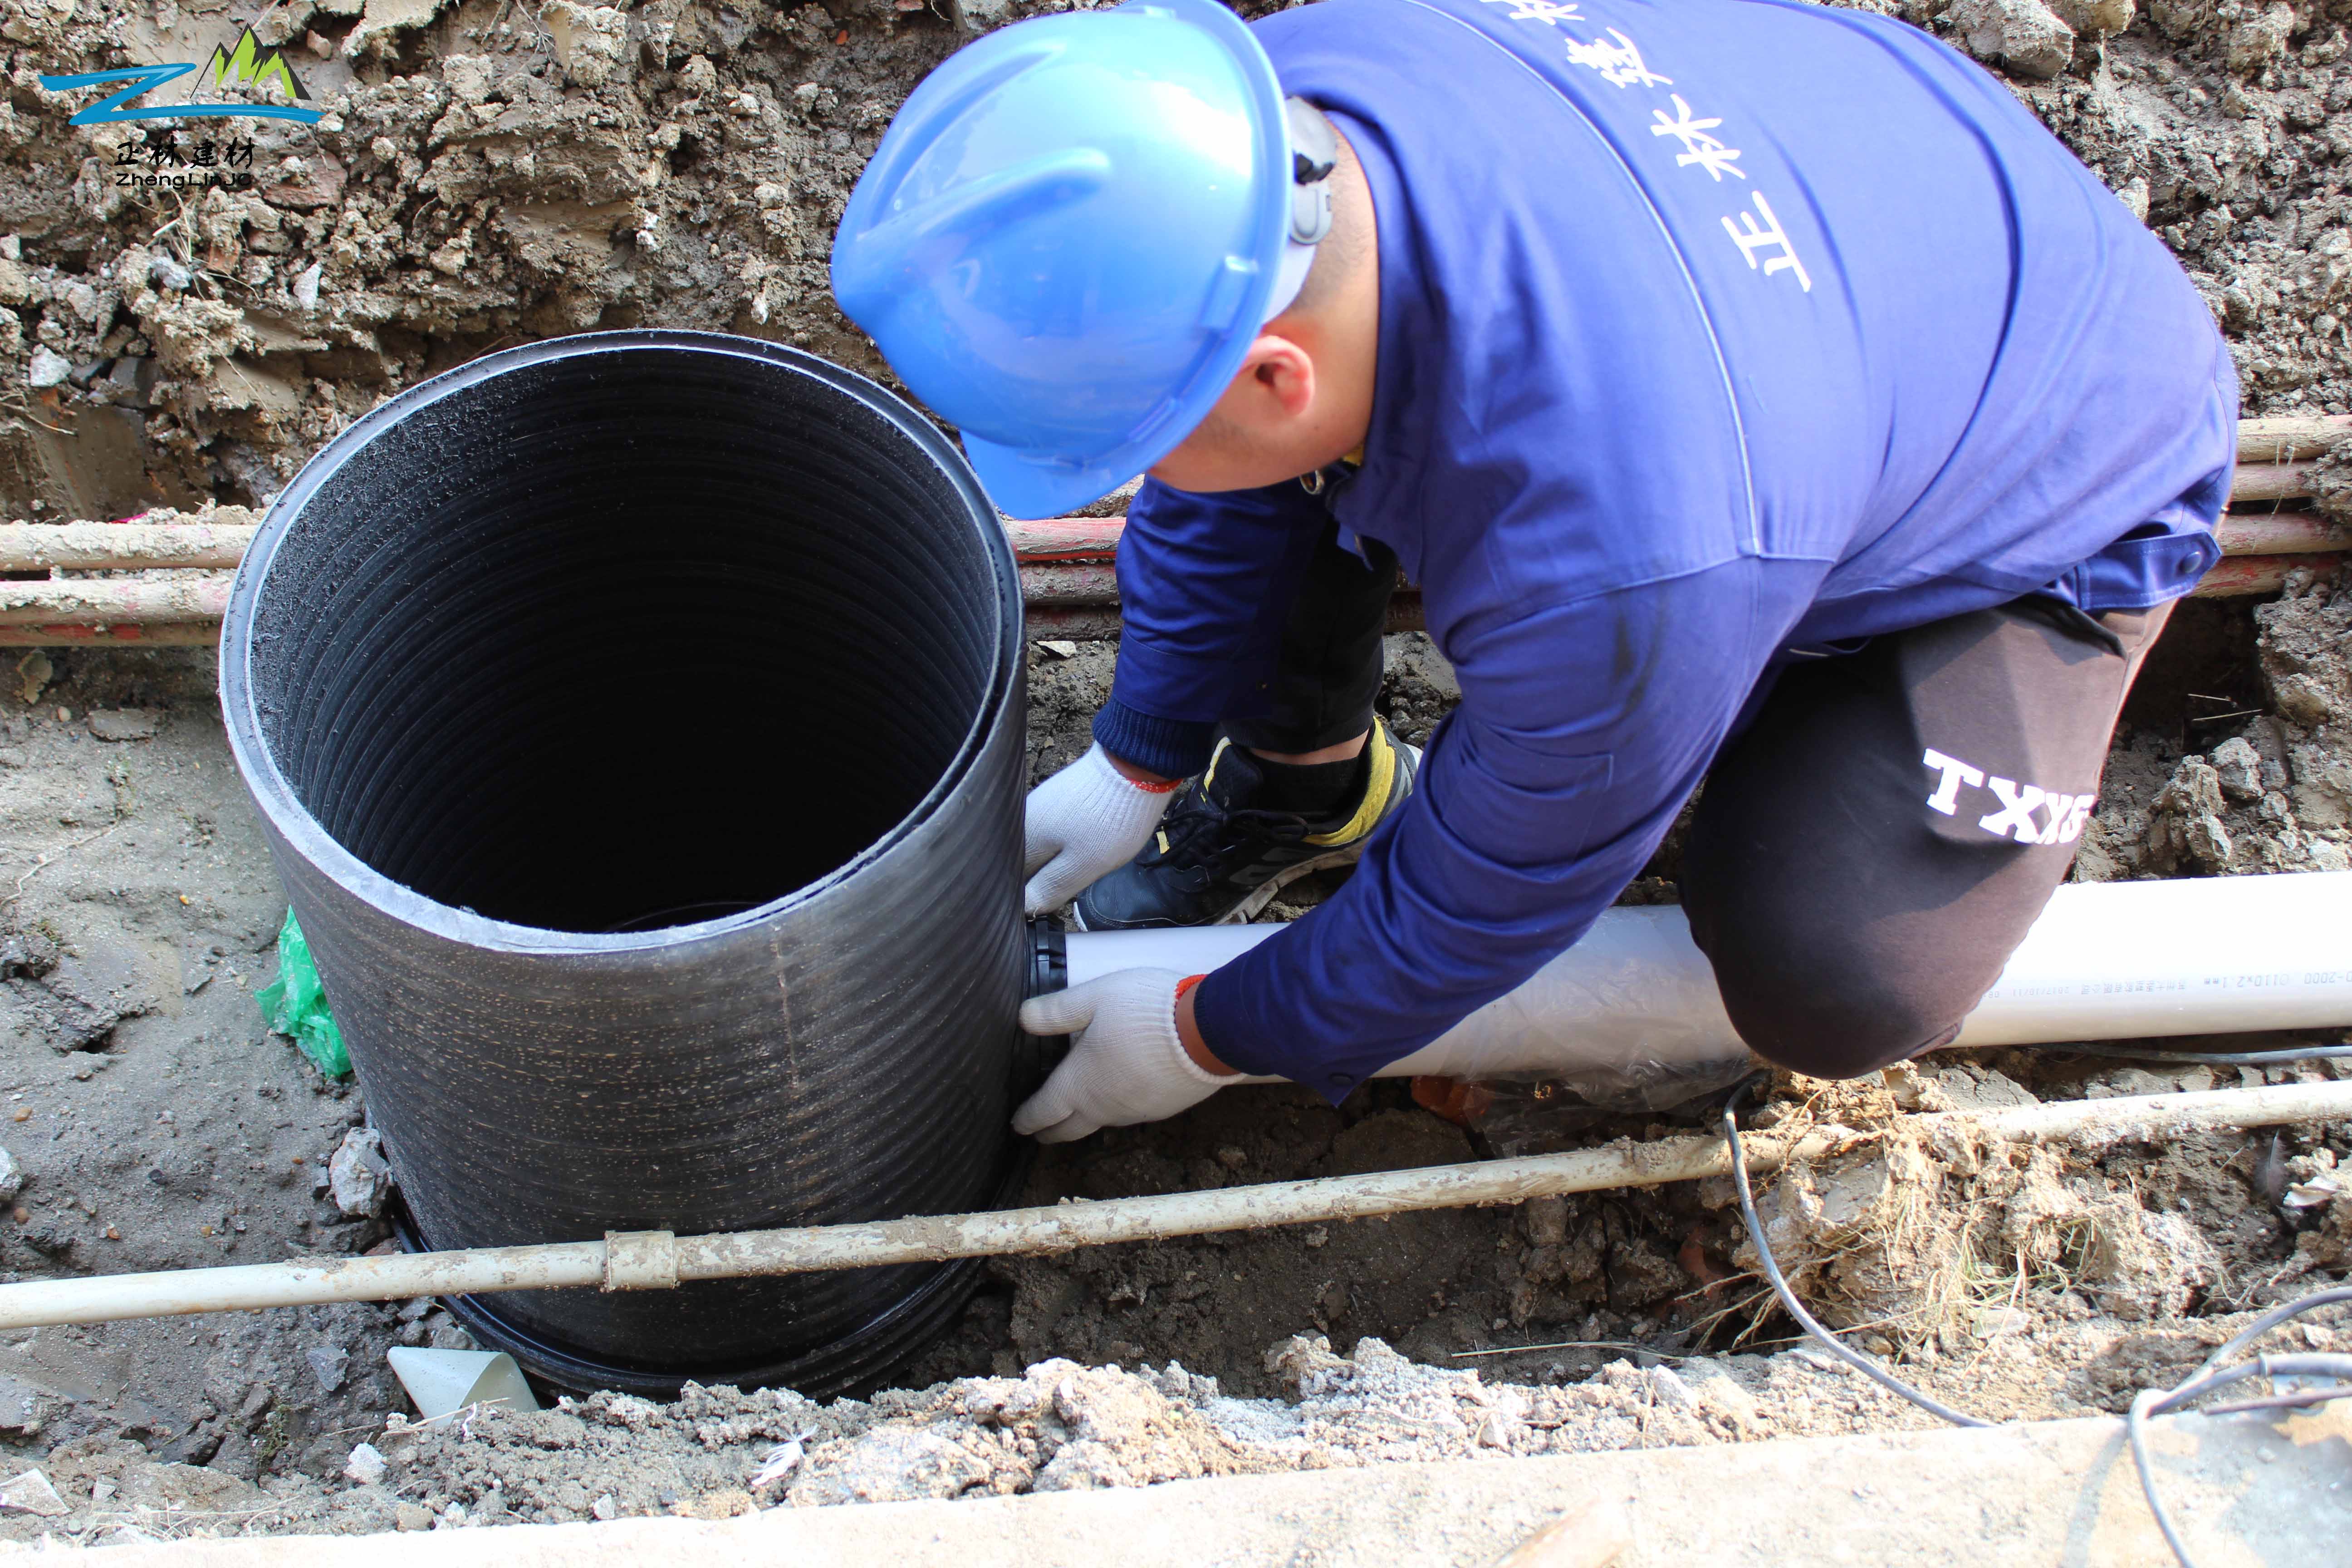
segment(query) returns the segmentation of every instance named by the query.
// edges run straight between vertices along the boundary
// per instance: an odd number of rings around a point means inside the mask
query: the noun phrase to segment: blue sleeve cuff
[[[1239,1003],[1244,989],[1225,969],[1212,973],[1193,992],[1194,1023],[1211,1054],[1227,1065],[1249,1075],[1286,1078],[1317,1093],[1335,1106],[1361,1083],[1366,1075],[1349,1064],[1296,1059],[1277,1050],[1268,1050],[1255,1034]]]
[[[1098,710],[1092,726],[1094,738],[1113,756],[1167,778],[1187,778],[1204,769],[1215,742],[1215,722],[1171,719],[1142,712],[1113,697]]]

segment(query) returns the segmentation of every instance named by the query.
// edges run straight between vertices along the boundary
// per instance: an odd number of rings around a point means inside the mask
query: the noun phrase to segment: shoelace
[[[1150,865],[1171,864],[1181,869],[1208,865],[1236,828],[1253,829],[1276,842],[1289,843],[1305,837],[1308,830],[1306,819],[1300,814],[1250,807],[1228,807],[1210,797],[1204,790],[1187,791],[1171,807],[1161,827],[1169,847],[1149,850],[1140,863]]]

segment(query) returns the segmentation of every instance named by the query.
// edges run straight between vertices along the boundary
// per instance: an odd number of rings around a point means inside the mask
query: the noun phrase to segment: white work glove
[[[1071,1050],[1043,1087],[1019,1108],[1012,1121],[1014,1131],[1048,1142],[1071,1142],[1106,1126],[1122,1126],[1160,1120],[1184,1110],[1234,1079],[1202,1069],[1184,1050],[1175,1023],[1176,988],[1184,977],[1172,970],[1132,967],[1111,973],[1073,988],[1031,998],[1020,1009],[1020,1025],[1034,1036],[1074,1035]]]
[[[1154,790],[1120,774],[1098,742],[1076,761],[1036,786],[1026,798],[1024,910],[1032,916],[1061,907],[1101,877],[1132,859],[1150,838],[1166,811],[1174,785]]]

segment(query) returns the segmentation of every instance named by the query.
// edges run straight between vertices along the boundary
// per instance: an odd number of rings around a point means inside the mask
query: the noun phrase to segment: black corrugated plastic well
[[[491,355],[412,388],[351,427],[313,459],[276,503],[238,574],[221,645],[222,698],[233,746],[399,1179],[415,1242],[436,1249],[586,1238],[612,1230],[716,1231],[966,1210],[995,1202],[1016,1164],[1006,1116],[1030,1063],[1015,1022],[1027,959],[1018,904],[1024,745],[1018,576],[1007,540],[960,453],[912,409],[868,382],[811,356],[748,339],[647,331],[562,339]],[[454,1303],[478,1337],[558,1382],[663,1392],[687,1378],[835,1390],[870,1383],[930,1339],[965,1299],[969,1264],[695,1284],[670,1292],[509,1294]]]

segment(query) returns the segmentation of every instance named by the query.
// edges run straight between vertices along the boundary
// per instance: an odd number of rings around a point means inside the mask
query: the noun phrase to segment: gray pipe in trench
[[[22,1282],[0,1287],[0,1330],[292,1305],[594,1286],[608,1291],[667,1289],[688,1280],[770,1276],[1003,1255],[1052,1254],[1090,1246],[1305,1223],[1355,1220],[1412,1211],[1522,1202],[1528,1198],[1702,1179],[1728,1173],[1728,1149],[1714,1137],[1679,1137],[1559,1154],[1010,1211],[681,1237],[666,1231],[615,1233],[593,1241]],[[2031,1105],[1997,1111],[1916,1115],[1898,1125],[1928,1141],[1977,1137],[2027,1142],[2158,1142],[2188,1134],[2352,1117],[2352,1082],[2323,1083]],[[1853,1148],[1871,1135],[1824,1126],[1788,1141],[1762,1133],[1745,1140],[1748,1168],[1755,1173]]]

